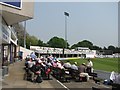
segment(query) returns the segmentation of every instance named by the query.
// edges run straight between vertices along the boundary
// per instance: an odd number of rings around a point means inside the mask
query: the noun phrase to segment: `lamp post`
[[[26,48],[26,21],[24,21],[24,48]]]
[[[67,50],[67,17],[69,17],[69,13],[68,12],[64,12],[65,18],[65,45],[66,43],[65,47]],[[63,54],[64,56],[64,53],[65,49],[64,49]]]

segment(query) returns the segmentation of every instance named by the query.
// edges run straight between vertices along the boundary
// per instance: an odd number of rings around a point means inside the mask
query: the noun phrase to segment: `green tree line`
[[[98,46],[93,44],[91,41],[87,40],[83,40],[78,42],[79,43],[74,44],[71,46],[70,47],[69,43],[62,38],[56,36],[52,37],[49,41],[48,39],[48,42],[44,43],[46,42],[44,42],[40,39],[34,36],[32,36],[27,33],[26,34],[26,48],[28,48],[29,50],[30,46],[37,46],[48,47],[59,48],[63,48],[76,49],[78,47],[87,47],[91,49],[92,50],[112,50],[114,54],[115,53],[119,53],[120,52],[120,48],[118,47],[112,46],[114,45],[109,45],[108,47],[104,47],[102,48]],[[24,28],[22,24],[15,24],[14,26],[17,33],[18,41],[18,45],[23,46],[24,46]]]

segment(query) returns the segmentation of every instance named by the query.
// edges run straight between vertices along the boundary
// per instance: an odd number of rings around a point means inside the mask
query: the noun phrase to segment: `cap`
[[[74,64],[77,64],[77,62],[74,62]]]
[[[82,65],[87,65],[84,63],[82,63]]]

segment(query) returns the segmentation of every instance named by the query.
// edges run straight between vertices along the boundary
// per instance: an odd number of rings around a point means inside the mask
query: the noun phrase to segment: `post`
[[[65,48],[67,48],[67,16],[65,14],[65,40],[66,42],[65,45],[66,43]]]
[[[65,12],[64,11],[65,19],[65,46],[63,50],[64,50],[63,53],[64,56],[65,54],[65,47],[67,50],[67,15],[69,18],[69,13]],[[67,58],[67,53],[66,56]]]
[[[65,16],[65,39],[66,43],[65,47],[67,50],[67,16]],[[65,57],[67,58],[67,52]]]
[[[26,21],[24,21],[24,48],[26,48]]]

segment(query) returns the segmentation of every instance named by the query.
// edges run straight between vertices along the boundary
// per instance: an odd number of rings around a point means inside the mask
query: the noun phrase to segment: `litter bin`
[[[2,69],[2,77],[4,77],[5,76],[4,69],[3,67]]]
[[[3,66],[2,73],[3,78],[5,75],[8,75],[8,66]]]
[[[2,78],[2,69],[0,69],[0,81]]]

